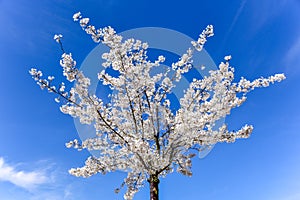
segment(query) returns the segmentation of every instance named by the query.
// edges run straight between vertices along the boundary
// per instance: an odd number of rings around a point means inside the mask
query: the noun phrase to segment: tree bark
[[[148,181],[150,185],[150,200],[158,200],[159,198],[159,188],[158,186],[160,181],[159,180],[158,175],[150,175],[150,179],[149,177]]]

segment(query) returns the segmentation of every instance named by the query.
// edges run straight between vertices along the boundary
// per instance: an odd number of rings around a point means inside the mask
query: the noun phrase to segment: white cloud
[[[0,158],[0,181],[6,181],[23,188],[27,190],[30,190],[35,188],[38,186],[46,183],[48,179],[44,172],[39,170],[35,170],[26,172],[22,170],[19,170],[15,167],[4,162],[6,161],[1,157]]]
[[[254,33],[256,33],[268,22],[269,22],[279,15],[286,9],[290,10],[291,8],[297,0],[281,0],[279,1],[250,1],[248,2],[252,4],[253,25],[254,25],[253,29]]]
[[[226,33],[225,37],[224,38],[221,46],[223,47],[232,31],[238,20],[241,14],[244,9],[245,5],[247,2],[247,0],[243,0],[240,4],[239,8],[237,10],[233,19],[227,32]]]
[[[237,11],[231,24],[227,34],[231,34],[230,33],[235,25],[243,10],[247,1],[248,0],[243,0],[240,5]]]
[[[289,63],[293,62],[293,60],[294,62],[296,58],[299,58],[300,52],[300,38],[299,36],[290,48],[287,53],[285,57],[286,61]]]
[[[25,199],[34,200],[71,200],[76,199],[74,194],[78,194],[78,189],[75,187],[74,189],[74,180],[71,180],[73,177],[67,173],[67,169],[61,169],[55,163],[48,160],[40,160],[33,163],[17,163],[13,164],[9,163],[2,157],[0,157],[0,182],[12,183],[5,185],[7,189],[16,186],[18,187],[12,190],[6,191],[0,190],[0,200],[3,195],[7,196],[7,194],[14,196],[8,199],[15,200]],[[26,170],[29,166],[31,170]]]
[[[299,58],[300,52],[300,37],[299,37],[295,39],[293,43],[285,54],[282,61],[284,66],[286,67],[286,73],[289,74],[289,77],[293,76],[298,75],[300,71],[299,70],[300,68],[298,67],[297,67],[300,60]]]

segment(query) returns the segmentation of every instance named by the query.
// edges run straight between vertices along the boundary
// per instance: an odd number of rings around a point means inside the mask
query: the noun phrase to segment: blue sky
[[[47,200],[122,199],[122,195],[113,194],[114,188],[118,187],[125,174],[119,172],[104,176],[98,175],[88,179],[76,178],[68,175],[67,170],[72,167],[81,166],[89,153],[65,148],[64,143],[78,137],[72,118],[61,113],[52,95],[40,90],[28,74],[28,70],[32,67],[40,68],[47,74],[59,75],[61,71],[58,63],[61,53],[53,38],[54,33],[63,33],[65,49],[73,54],[79,65],[91,50],[96,46],[72,19],[72,15],[78,11],[91,18],[92,23],[98,27],[110,25],[120,32],[134,28],[151,26],[169,28],[185,34],[195,39],[207,24],[214,24],[216,35],[207,42],[206,49],[217,64],[225,55],[231,54],[233,58],[231,64],[236,68],[236,76],[251,79],[283,72],[288,77],[285,81],[268,88],[258,89],[251,93],[246,103],[234,110],[226,120],[230,129],[236,129],[245,123],[254,124],[254,132],[250,139],[240,140],[233,144],[218,144],[208,156],[203,159],[195,159],[193,163],[193,177],[189,178],[174,173],[161,181],[160,188],[160,197],[164,200],[179,199],[206,199],[221,200],[244,199],[300,200],[300,131],[299,85],[300,71],[300,2],[296,0],[226,1],[217,0],[207,1],[187,1],[99,0],[72,1],[68,0],[0,0],[0,81],[1,94],[0,105],[0,199],[9,200],[19,200],[23,199],[38,200],[42,199]],[[136,195],[136,200],[147,199],[149,190],[146,186],[141,192]]]

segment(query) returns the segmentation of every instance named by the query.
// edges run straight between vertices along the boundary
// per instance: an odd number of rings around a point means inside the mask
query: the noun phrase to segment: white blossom
[[[193,46],[197,51],[201,51],[203,47],[207,40],[207,39],[205,38],[210,37],[214,35],[213,28],[213,26],[212,25],[208,25],[204,31],[203,29],[203,31],[199,36],[198,40],[196,41],[192,41],[191,43]]]
[[[82,18],[81,13],[82,12],[78,12],[73,15],[73,20],[76,21],[77,21]]]
[[[165,61],[165,57],[161,55],[158,57],[158,61],[160,62],[164,62]]]
[[[89,24],[89,18],[82,18],[80,11],[73,16],[74,21],[78,21],[85,32],[90,35],[95,42],[100,42],[108,46],[109,51],[102,55],[104,68],[110,68],[118,72],[119,76],[113,76],[105,70],[98,73],[98,77],[103,85],[108,85],[115,92],[109,96],[112,102],[105,104],[100,97],[89,93],[90,79],[76,68],[76,62],[72,57],[72,53],[63,53],[60,62],[66,80],[75,84],[70,88],[64,82],[57,88],[51,84],[54,77],[50,76],[44,80],[42,72],[34,68],[28,71],[39,86],[58,95],[54,100],[61,103],[60,111],[77,119],[81,122],[95,127],[95,136],[80,142],[76,139],[65,144],[67,148],[73,147],[78,150],[86,149],[100,152],[98,157],[89,157],[83,167],[70,169],[70,174],[82,177],[89,177],[98,173],[104,174],[118,170],[128,173],[122,184],[128,187],[123,199],[132,199],[147,180],[154,177],[158,179],[176,171],[188,176],[192,176],[192,159],[196,153],[200,153],[205,147],[209,147],[222,142],[231,143],[240,138],[248,138],[253,130],[253,126],[247,124],[235,131],[229,131],[226,123],[215,129],[216,122],[230,113],[233,108],[240,106],[245,102],[247,93],[258,87],[265,87],[285,79],[284,74],[276,74],[267,78],[260,78],[250,81],[243,77],[236,83],[234,81],[234,69],[229,62],[232,56],[225,56],[225,62],[221,62],[218,69],[209,72],[209,76],[199,79],[194,78],[180,100],[180,107],[176,112],[170,109],[172,102],[168,98],[175,86],[175,82],[180,80],[183,74],[188,72],[192,67],[193,50],[202,50],[207,38],[213,35],[213,26],[209,25],[199,36],[198,40],[192,42],[192,46],[177,61],[172,64],[172,68],[163,73],[151,74],[151,69],[160,66],[165,60],[165,56],[159,56],[156,61],[149,60],[147,54],[148,44],[139,40],[129,39],[124,41],[111,26],[98,29]],[[61,37],[53,38],[59,41]],[[201,66],[202,71],[206,68]]]
[[[149,46],[148,43],[143,43],[142,46],[142,48],[146,50]]]
[[[55,97],[55,102],[60,103],[60,98],[58,96],[56,99]]]
[[[48,80],[50,81],[54,80],[54,76],[48,76]]]
[[[80,18],[80,23],[81,27],[85,28],[88,24],[89,22],[89,18],[82,18],[81,20]]]
[[[69,54],[63,53],[62,58],[60,61],[60,64],[63,68],[63,74],[67,79],[69,81],[74,81],[78,72],[79,71],[75,68],[76,64],[76,61],[73,60],[72,55],[73,54]]]
[[[58,44],[63,36],[62,35],[62,34],[55,34],[53,38]]]
[[[59,90],[59,92],[63,93],[64,91],[65,93],[65,84],[63,83],[61,83]]]
[[[226,56],[223,58],[227,61],[231,60],[231,55],[227,55],[229,56]]]

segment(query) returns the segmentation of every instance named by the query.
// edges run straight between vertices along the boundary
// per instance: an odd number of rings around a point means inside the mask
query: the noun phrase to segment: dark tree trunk
[[[156,175],[150,175],[150,177],[148,181],[150,185],[150,200],[158,200],[159,198],[159,188],[158,186],[160,181],[159,180],[158,176]]]

